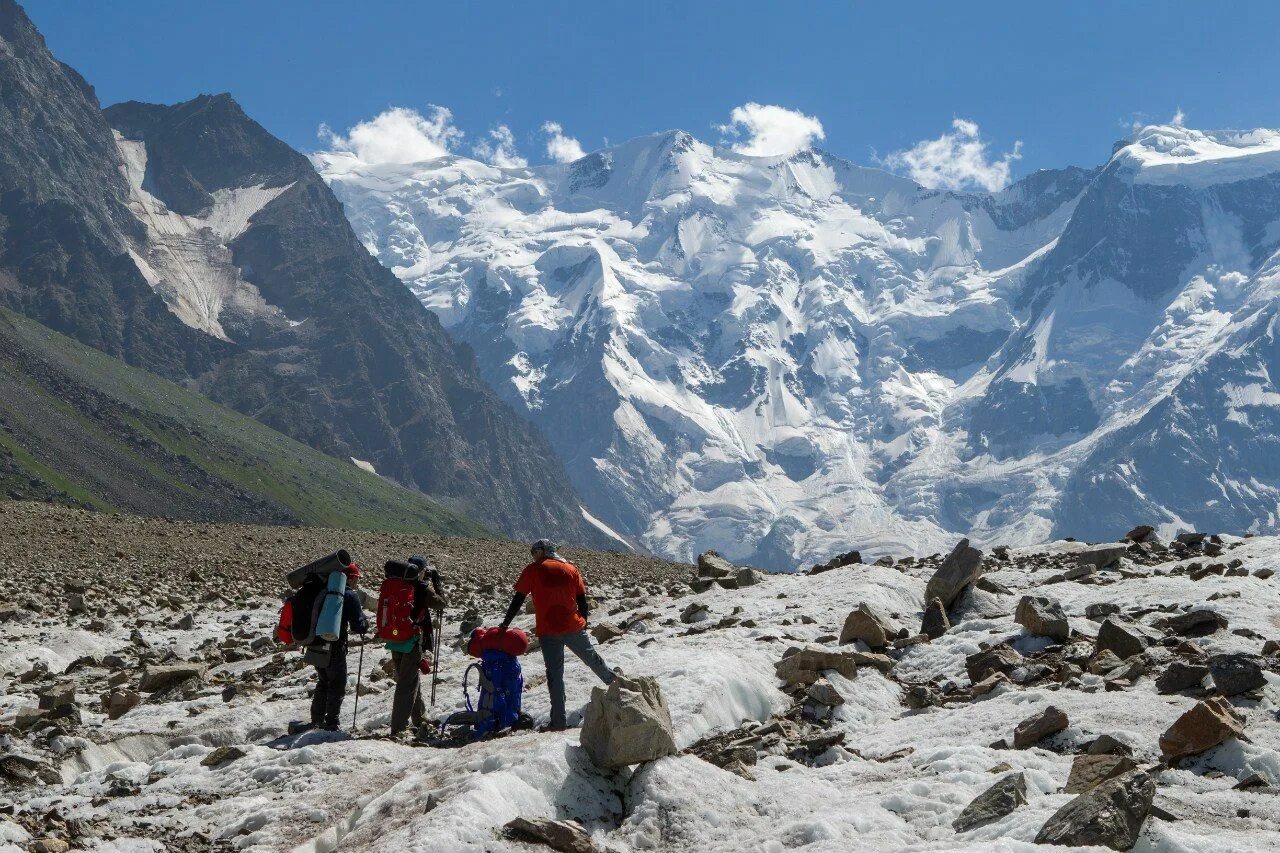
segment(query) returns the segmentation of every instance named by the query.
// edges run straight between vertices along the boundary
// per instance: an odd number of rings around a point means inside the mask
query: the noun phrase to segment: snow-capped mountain
[[[1178,126],[1152,126],[1119,145],[1102,168],[1041,171],[994,195],[941,192],[813,150],[780,157],[744,157],[675,131],[637,139],[566,165],[505,169],[453,155],[411,165],[367,164],[347,152],[323,152],[312,156],[366,246],[476,352],[484,375],[547,434],[598,521],[664,555],[683,558],[713,547],[737,561],[784,569],[852,547],[896,554],[940,550],[960,534],[1021,544],[1067,534],[1114,538],[1137,520],[1210,529],[1274,528],[1278,490],[1274,313],[1280,218],[1280,132],[1205,133]]]

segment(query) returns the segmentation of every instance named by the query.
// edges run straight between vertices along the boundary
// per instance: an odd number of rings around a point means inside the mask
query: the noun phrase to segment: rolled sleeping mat
[[[329,574],[327,587],[317,620],[315,633],[318,638],[331,642],[337,641],[341,635],[344,596],[347,578],[345,572],[336,571]]]
[[[350,554],[345,549],[334,552],[290,572],[287,576],[287,581],[292,588],[298,588],[302,586],[307,576],[315,574],[327,576],[335,572],[342,572],[351,562]]]

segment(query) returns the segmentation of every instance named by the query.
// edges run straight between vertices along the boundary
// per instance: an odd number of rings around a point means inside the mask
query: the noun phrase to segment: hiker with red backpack
[[[524,568],[514,587],[514,595],[500,627],[507,630],[525,602],[527,596],[533,596],[535,615],[535,632],[539,638],[551,701],[550,731],[567,729],[566,720],[564,674],[565,648],[571,650],[607,685],[615,679],[616,672],[611,670],[596,650],[586,629],[589,612],[585,583],[577,568],[557,554],[554,543],[542,538],[531,545],[532,562]]]
[[[430,654],[436,629],[430,614],[443,610],[447,603],[437,568],[424,557],[414,556],[405,561],[388,561],[385,566],[386,578],[379,589],[376,636],[385,643],[392,656],[396,685],[392,703],[391,737],[399,737],[411,723],[415,729],[421,727],[427,717],[420,687],[420,676],[437,664]]]

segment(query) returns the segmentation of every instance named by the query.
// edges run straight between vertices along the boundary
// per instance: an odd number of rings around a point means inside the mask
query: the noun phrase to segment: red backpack
[[[275,634],[277,639],[283,644],[288,645],[294,643],[294,637],[292,632],[293,626],[293,597],[291,596],[284,600],[280,613],[278,622]]]
[[[388,577],[380,586],[376,618],[376,636],[381,640],[389,642],[399,642],[416,638],[421,630],[414,607],[415,601],[415,585],[414,581],[398,577]]]

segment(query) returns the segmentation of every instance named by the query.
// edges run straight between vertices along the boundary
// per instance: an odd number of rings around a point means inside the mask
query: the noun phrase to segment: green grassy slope
[[[133,513],[215,521],[306,524],[372,530],[443,533],[468,536],[487,535],[485,528],[429,498],[319,452],[197,394],[82,345],[18,314],[0,310],[0,498],[40,499]]]

